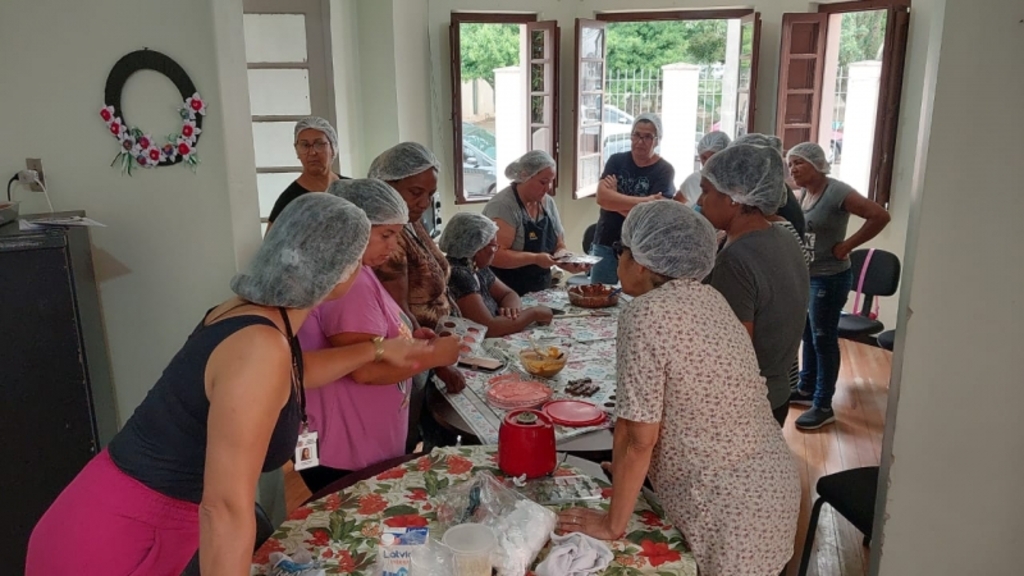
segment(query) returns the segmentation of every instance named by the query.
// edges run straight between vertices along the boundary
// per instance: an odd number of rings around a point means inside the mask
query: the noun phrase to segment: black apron
[[[524,232],[524,239],[523,252],[553,254],[557,246],[558,239],[552,217],[546,213],[541,202],[541,211],[536,221],[532,219],[520,199],[517,191],[513,186],[512,191],[522,213],[522,224]],[[550,269],[534,265],[528,265],[519,268],[509,269],[503,269],[492,266],[492,270],[499,279],[521,296],[529,292],[535,292],[551,288],[552,277]]]

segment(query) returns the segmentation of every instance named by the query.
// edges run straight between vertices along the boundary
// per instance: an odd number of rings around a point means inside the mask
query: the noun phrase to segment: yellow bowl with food
[[[532,349],[522,349],[519,354],[521,365],[529,374],[544,378],[551,378],[558,374],[566,365],[568,358],[568,353],[560,348],[552,346],[547,348],[542,348],[540,354]]]

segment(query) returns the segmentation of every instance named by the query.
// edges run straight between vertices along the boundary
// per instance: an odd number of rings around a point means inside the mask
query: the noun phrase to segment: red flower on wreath
[[[657,567],[668,562],[674,562],[680,560],[681,556],[679,552],[671,550],[667,543],[656,543],[648,539],[644,539],[640,544],[642,548],[641,556],[646,557],[651,566]]]
[[[414,527],[426,527],[428,524],[427,520],[418,514],[408,514],[406,515],[399,515],[385,520],[384,522],[387,526],[395,528]]]
[[[185,109],[190,118],[195,118],[196,114],[205,115],[206,111],[206,105],[198,93],[195,93],[185,101]]]
[[[105,122],[109,124],[115,117],[115,111],[113,106],[105,106],[100,112],[101,117]]]
[[[471,471],[473,466],[472,462],[469,460],[460,456],[453,455],[448,457],[446,463],[450,474],[455,475],[463,474]]]
[[[405,477],[406,471],[403,467],[400,466],[387,471],[380,474],[375,478],[378,480],[395,480],[400,479]]]
[[[387,508],[387,502],[380,494],[370,494],[360,497],[359,502],[360,506],[356,513],[363,515],[370,515],[378,513]]]
[[[151,163],[155,164],[160,162],[161,157],[161,149],[154,147],[149,147],[146,152]]]
[[[176,146],[176,150],[178,154],[184,158],[188,158],[193,155],[194,151],[194,146],[187,140],[183,139],[179,139]]]
[[[126,127],[123,123],[119,118],[114,118],[109,125],[109,129],[112,135],[119,137],[126,131]]]

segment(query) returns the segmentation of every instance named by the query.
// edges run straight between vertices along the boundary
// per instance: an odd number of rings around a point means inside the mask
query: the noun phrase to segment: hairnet
[[[490,219],[478,213],[461,212],[454,215],[445,227],[439,241],[439,247],[448,256],[454,258],[471,258],[480,250],[485,247],[496,234],[498,229],[496,224]]]
[[[787,157],[797,157],[806,161],[822,174],[830,174],[830,165],[824,151],[818,144],[811,142],[806,142],[797,145],[789,150]]]
[[[757,133],[751,133],[738,137],[731,145],[747,145],[772,148],[778,152],[780,156],[783,154],[782,141],[776,136]]]
[[[507,166],[505,170],[505,176],[515,183],[521,183],[528,180],[546,168],[556,169],[556,165],[553,159],[547,152],[540,150],[533,150],[525,154],[518,159]]]
[[[313,129],[322,132],[330,143],[334,152],[337,153],[338,149],[338,136],[334,127],[324,118],[314,116],[310,116],[302,119],[296,123],[294,130],[294,143],[298,143],[298,136],[301,131],[308,129]]]
[[[623,225],[621,239],[622,245],[629,248],[633,259],[653,272],[672,278],[703,280],[714,266],[716,241],[714,229],[705,217],[682,203],[672,200],[658,200],[640,204],[631,209]]]
[[[323,193],[309,193],[301,196],[288,204],[273,224],[251,263],[247,272],[236,274],[231,282],[231,290],[245,300],[261,305],[294,308],[309,308],[323,300],[337,284],[349,277],[358,268],[369,238],[370,224],[364,212],[348,201]]]
[[[351,202],[364,211],[372,225],[385,225],[404,224],[409,221],[408,208],[406,203],[396,190],[383,181],[375,179],[352,179],[350,180],[337,180],[328,187],[328,193]]]
[[[396,145],[382,153],[373,160],[368,171],[368,177],[390,182],[396,181],[419,174],[431,168],[438,170],[440,165],[433,153],[423,145],[413,142],[404,142]]]
[[[697,146],[697,155],[707,152],[720,152],[730,145],[730,138],[726,133],[719,131],[712,131],[702,137]]]
[[[780,202],[780,196],[784,191],[785,168],[781,156],[772,148],[740,144],[732,146],[721,152],[714,155],[704,166],[702,174],[717,190],[731,197],[735,202],[757,208],[766,215],[771,215],[777,212]]]
[[[658,115],[651,113],[644,113],[636,117],[632,127],[633,131],[639,123],[646,122],[653,124],[655,128],[655,136],[660,139],[663,137],[663,133],[661,120]]]

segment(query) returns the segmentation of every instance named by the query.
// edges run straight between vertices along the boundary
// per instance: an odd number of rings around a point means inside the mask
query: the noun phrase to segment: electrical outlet
[[[35,158],[26,158],[26,168],[30,170],[34,170],[38,173],[39,181],[45,185],[45,179],[41,161],[41,159]],[[43,188],[38,183],[34,182],[30,184],[30,189],[35,192],[43,192]]]

